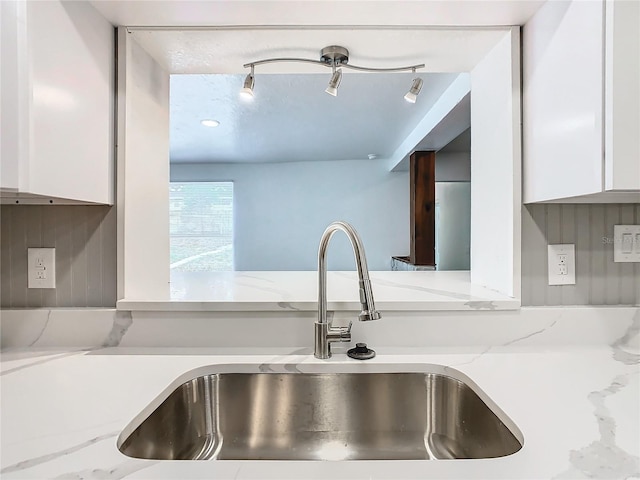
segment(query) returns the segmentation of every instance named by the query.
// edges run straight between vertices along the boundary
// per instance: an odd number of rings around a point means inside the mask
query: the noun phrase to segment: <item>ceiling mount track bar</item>
[[[414,72],[418,69],[425,68],[425,64],[421,64],[403,67],[389,68],[382,68],[360,67],[360,66],[345,64],[347,65],[341,65],[342,68],[353,69],[353,70],[371,72],[398,72],[409,71]]]
[[[316,64],[327,67],[330,67],[331,65],[318,60],[307,59],[303,58],[271,58],[269,59],[265,59],[252,62],[243,65],[244,68],[247,68],[264,64],[275,63],[293,62],[306,63]]]
[[[404,67],[386,68],[380,68],[364,67],[348,64],[340,63],[336,63],[337,67],[367,72],[386,72],[390,73],[395,72],[414,72],[419,69],[425,68],[425,64],[418,64]],[[315,64],[326,67],[331,68],[332,64],[317,60],[301,58],[273,58],[271,59],[265,59],[252,62],[243,65],[244,68],[249,68],[255,66],[272,63],[294,62]]]
[[[247,63],[242,66],[245,68],[254,67],[258,65],[273,63],[292,62],[316,64],[327,67],[341,67],[359,71],[370,72],[398,72],[409,71],[414,72],[418,69],[424,68],[425,64],[419,64],[399,67],[387,68],[379,68],[358,66],[348,64],[349,60],[349,51],[344,47],[334,45],[323,48],[320,52],[320,60],[292,57],[294,58],[270,58]]]

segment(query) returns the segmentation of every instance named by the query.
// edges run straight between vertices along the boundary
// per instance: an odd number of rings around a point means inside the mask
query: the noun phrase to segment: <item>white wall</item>
[[[389,270],[391,256],[409,254],[409,185],[408,172],[391,173],[383,160],[361,161],[297,162],[258,164],[171,164],[171,181],[234,181],[234,246],[236,270],[317,270],[317,247],[323,231],[332,221],[343,220],[352,224],[360,235],[364,244],[370,270]],[[332,270],[353,270],[356,265],[346,236],[338,232],[332,239],[328,256],[328,268]]]
[[[471,163],[470,152],[445,152],[444,149],[436,153],[435,182],[471,182]]]
[[[516,26],[474,69],[471,74],[472,93],[471,98],[471,176],[473,180],[471,185],[471,282],[520,298],[520,233],[521,183],[520,98],[520,56],[519,30]]]
[[[456,137],[448,144],[436,152],[435,179],[436,182],[471,182],[471,136],[469,128]],[[471,116],[469,111],[467,117]],[[467,121],[470,122],[470,117]]]
[[[452,181],[454,182],[436,182],[435,186],[436,206],[436,270],[470,270],[470,241],[471,209],[471,187],[469,182]]]
[[[169,76],[149,54],[142,49],[128,34],[122,26],[118,31],[118,136],[117,157],[118,179],[117,189],[118,253],[118,298],[138,299],[166,298],[169,293],[169,111]]]

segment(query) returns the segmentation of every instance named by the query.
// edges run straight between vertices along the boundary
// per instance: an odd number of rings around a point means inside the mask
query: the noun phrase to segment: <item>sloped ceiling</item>
[[[255,98],[248,102],[238,95],[245,75],[173,75],[171,79],[171,159],[172,163],[229,162],[272,162],[365,159],[371,154],[381,158],[388,158],[443,93],[457,75],[453,74],[420,74],[425,83],[416,103],[411,105],[403,99],[415,75],[411,73],[377,74],[358,73],[344,76],[336,98],[324,93],[330,74],[329,70],[324,74],[256,75]],[[213,119],[221,122],[218,127],[212,128],[201,125],[202,119]]]

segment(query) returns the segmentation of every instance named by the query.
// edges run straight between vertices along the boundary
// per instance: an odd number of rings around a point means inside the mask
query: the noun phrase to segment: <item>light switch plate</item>
[[[548,281],[549,285],[571,285],[575,284],[575,244],[557,244],[555,245],[548,245]]]
[[[614,225],[614,262],[622,263],[627,262],[640,262],[640,225]]]
[[[28,288],[55,288],[55,248],[28,248]]]

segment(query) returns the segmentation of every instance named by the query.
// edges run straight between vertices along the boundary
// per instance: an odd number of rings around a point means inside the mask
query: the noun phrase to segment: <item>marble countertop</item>
[[[640,474],[639,456],[640,355],[637,349],[628,349],[626,340],[639,332],[631,331],[610,346],[557,347],[490,347],[455,351],[413,348],[410,354],[397,355],[397,350],[379,348],[377,357],[363,364],[339,354],[327,361],[316,360],[308,351],[245,351],[193,349],[174,350],[106,348],[83,351],[56,351],[10,350],[1,353],[1,473],[2,479],[266,479],[416,479],[420,478],[457,479],[526,479],[637,478]],[[399,366],[409,363],[426,363],[450,366],[469,376],[518,426],[524,437],[524,447],[514,455],[497,459],[428,461],[285,462],[277,461],[151,461],[128,458],[116,449],[116,439],[124,427],[177,377],[194,368],[214,364],[285,364],[304,370],[305,365],[320,363],[339,370],[345,363],[370,368],[372,364]]]
[[[307,311],[317,310],[318,274],[314,271],[265,271],[261,272],[172,272],[171,278],[170,293],[165,297],[139,299],[127,298],[118,301],[117,307],[121,310],[141,311],[282,311],[286,310]],[[373,271],[370,275],[377,308],[383,310],[407,311],[420,310],[451,310],[455,311],[482,310],[514,310],[520,307],[519,300],[471,283],[469,272],[413,271],[408,272],[388,271]],[[327,277],[327,297],[329,310],[360,310],[358,279],[356,272],[329,271]]]

